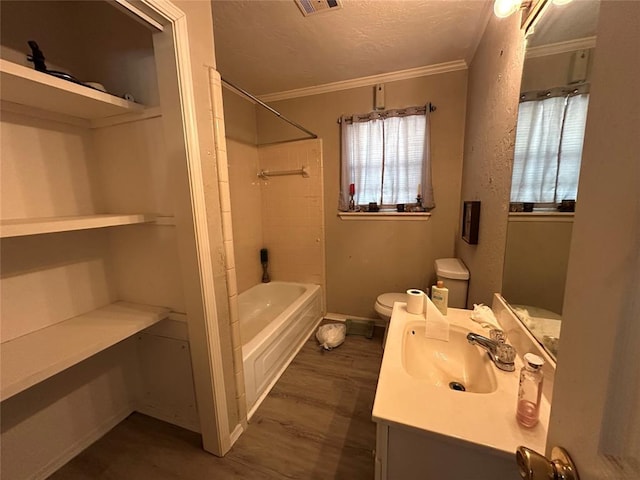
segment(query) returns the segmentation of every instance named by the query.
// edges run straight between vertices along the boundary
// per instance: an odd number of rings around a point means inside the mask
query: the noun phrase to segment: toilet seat
[[[392,316],[393,306],[395,302],[406,302],[406,293],[385,293],[378,296],[375,305],[375,311],[381,315],[385,316],[388,319]]]

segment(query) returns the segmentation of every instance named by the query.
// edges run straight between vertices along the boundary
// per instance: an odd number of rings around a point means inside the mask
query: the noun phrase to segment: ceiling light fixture
[[[524,0],[495,0],[494,5],[494,14],[499,18],[506,18],[522,8],[527,8],[531,5],[531,1]],[[566,0],[558,0],[561,1],[568,1]]]

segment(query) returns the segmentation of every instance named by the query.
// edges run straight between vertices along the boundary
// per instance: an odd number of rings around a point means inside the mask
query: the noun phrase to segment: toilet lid
[[[386,293],[378,296],[377,301],[382,305],[389,308],[393,308],[394,302],[406,302],[406,293]]]

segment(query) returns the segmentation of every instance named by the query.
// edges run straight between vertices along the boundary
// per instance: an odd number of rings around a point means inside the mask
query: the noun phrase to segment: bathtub
[[[249,419],[322,319],[322,300],[321,287],[317,285],[273,281],[265,284],[259,284],[240,294],[238,298],[239,308],[239,321],[242,344],[242,353],[248,414]]]

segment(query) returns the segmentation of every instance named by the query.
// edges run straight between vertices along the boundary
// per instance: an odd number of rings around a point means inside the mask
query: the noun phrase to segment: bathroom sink
[[[475,346],[468,343],[466,337],[468,330],[454,325],[450,326],[449,342],[427,338],[425,334],[425,327],[424,322],[407,322],[404,330],[401,353],[403,369],[414,379],[425,381],[435,386],[456,390],[482,394],[494,392],[497,388],[497,383],[493,365],[486,352]]]

